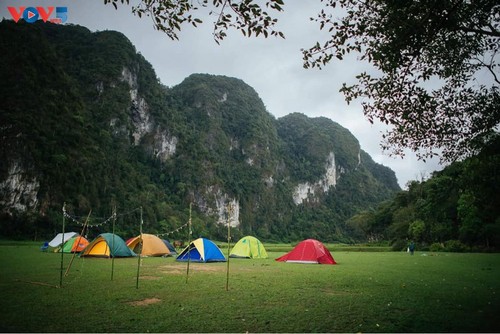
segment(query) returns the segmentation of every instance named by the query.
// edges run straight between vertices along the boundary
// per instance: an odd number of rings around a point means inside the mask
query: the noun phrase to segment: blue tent
[[[179,255],[175,261],[188,261],[188,259],[193,262],[225,262],[226,259],[220,249],[210,240],[204,238],[200,238],[191,242]]]

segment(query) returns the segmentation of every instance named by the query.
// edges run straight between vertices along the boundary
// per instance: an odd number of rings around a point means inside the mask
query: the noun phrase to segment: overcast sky
[[[192,73],[205,73],[235,77],[241,79],[256,90],[269,112],[277,118],[293,112],[300,112],[312,117],[325,116],[350,130],[359,141],[362,149],[369,153],[375,161],[389,167],[395,171],[400,186],[404,188],[407,181],[429,177],[431,172],[442,168],[436,160],[424,162],[418,161],[413,153],[408,152],[404,159],[391,157],[380,148],[381,136],[384,126],[380,124],[371,125],[363,115],[359,100],[348,106],[339,90],[344,82],[350,84],[355,83],[355,75],[370,68],[353,57],[344,61],[331,63],[321,70],[313,69],[303,69],[300,48],[307,48],[319,41],[324,41],[325,34],[319,31],[318,25],[308,19],[316,14],[322,6],[319,0],[305,0],[288,1],[284,13],[280,14],[278,29],[284,32],[286,39],[270,38],[246,38],[239,32],[233,30],[228,32],[228,37],[218,46],[214,41],[212,35],[214,17],[210,16],[197,28],[186,25],[179,35],[180,41],[173,41],[164,34],[155,30],[149,17],[138,18],[131,13],[131,6],[119,4],[117,11],[111,4],[104,5],[104,0],[0,0],[0,16],[11,19],[7,6],[64,6],[68,8],[68,23],[83,25],[93,31],[113,30],[120,31],[129,38],[136,48],[152,65],[160,81],[167,86],[176,86]]]

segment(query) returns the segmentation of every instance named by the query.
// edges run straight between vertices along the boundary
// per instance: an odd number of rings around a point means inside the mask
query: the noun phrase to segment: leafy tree
[[[352,217],[346,222],[347,226],[351,229],[351,235],[354,239],[361,240],[365,239],[368,234],[369,236],[371,224],[374,218],[373,212],[368,211],[364,211],[357,214]]]
[[[421,220],[416,220],[409,225],[408,233],[410,237],[417,241],[421,241],[424,237],[424,235],[426,228],[425,223]]]
[[[326,41],[302,50],[305,68],[321,67],[335,59],[342,60],[351,52],[360,54],[360,61],[367,61],[373,65],[377,74],[363,72],[357,76],[358,83],[351,86],[344,84],[341,90],[348,102],[361,97],[365,115],[370,121],[379,120],[391,127],[384,135],[382,148],[396,155],[403,155],[406,148],[413,149],[421,159],[440,154],[443,161],[453,161],[476,154],[493,137],[498,135],[496,130],[500,120],[500,99],[497,55],[500,45],[500,7],[495,0],[468,1],[462,0],[426,1],[403,1],[395,0],[373,1],[343,0],[323,0],[324,7],[315,19],[323,30],[327,30],[331,35]],[[247,36],[285,36],[275,28],[278,21],[265,10],[270,9],[272,14],[283,11],[283,0],[269,0],[262,6],[255,0],[236,1],[232,0],[204,0],[197,3],[216,17],[214,24],[214,39],[218,43],[225,37],[227,29],[235,29]],[[191,0],[143,0],[132,9],[135,14],[152,16],[155,27],[175,40],[183,22],[196,26],[203,21],[192,14],[199,9]],[[130,0],[104,0],[116,6]],[[486,82],[478,82],[481,73],[490,73]]]
[[[407,191],[400,192],[392,200],[382,204],[373,211],[372,218],[365,220],[374,224],[368,229],[363,230],[366,239],[372,231],[387,229],[387,238],[393,242],[393,248],[397,249],[408,236],[425,245],[435,244],[431,249],[444,249],[450,251],[481,250],[497,250],[500,246],[499,234],[500,228],[500,214],[498,188],[499,181],[498,164],[500,146],[498,141],[488,146],[478,155],[460,162],[456,162],[439,172],[435,172],[429,179],[421,182],[415,181],[409,183]],[[360,225],[360,217],[356,216],[348,221],[349,226],[356,227]],[[367,222],[363,226],[370,226]],[[378,220],[377,217],[386,217]],[[360,229],[355,230],[359,233]]]
[[[466,243],[472,244],[480,239],[482,230],[482,223],[478,216],[478,210],[475,204],[475,199],[472,193],[466,192],[459,197],[458,204],[458,216],[461,221],[460,234],[460,240]]]
[[[173,40],[178,40],[178,33],[181,29],[181,25],[185,23],[193,25],[195,27],[203,22],[200,18],[194,17],[192,13],[200,9],[196,4],[206,9],[210,6],[210,14],[218,17],[214,23],[214,30],[213,35],[216,42],[218,43],[226,37],[226,31],[231,28],[241,31],[244,36],[252,37],[253,33],[256,37],[261,34],[266,37],[271,36],[279,36],[284,38],[283,33],[274,29],[278,20],[270,16],[266,9],[266,7],[276,12],[281,12],[284,4],[283,0],[267,0],[264,7],[252,0],[235,1],[233,0],[212,0],[214,1],[203,0],[196,2],[189,0],[143,0],[137,5],[132,8],[132,12],[140,17],[145,16],[150,16],[153,20],[154,27],[159,30],[167,34],[167,36]],[[119,2],[128,4],[130,0],[104,0],[105,4],[111,3],[116,9]]]
[[[334,57],[341,59],[350,52],[357,52],[378,70],[378,74],[362,73],[357,76],[358,84],[351,86],[344,85],[342,90],[348,102],[362,97],[364,113],[372,123],[375,118],[391,126],[385,135],[382,147],[402,156],[404,148],[410,148],[423,158],[435,155],[442,150],[442,160],[451,161],[475,154],[496,134],[495,129],[500,121],[500,102],[497,53],[500,46],[500,8],[496,1],[357,1],[353,0],[341,1],[329,0],[325,6],[333,9],[338,5],[347,14],[339,21],[334,20],[330,11],[322,11],[317,19],[323,29],[328,29],[331,33],[330,40],[304,51],[305,67],[318,67],[328,62]],[[487,71],[490,75],[488,82],[480,83],[478,79],[480,71]]]

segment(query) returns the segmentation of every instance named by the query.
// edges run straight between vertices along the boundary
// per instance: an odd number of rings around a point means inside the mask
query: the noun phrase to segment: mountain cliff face
[[[144,211],[144,230],[150,233],[174,232],[170,237],[181,238],[187,233],[181,230],[188,218],[188,206],[193,203],[193,233],[215,238],[225,236],[224,224],[230,221],[234,235],[251,234],[267,240],[297,240],[307,237],[316,237],[324,241],[349,240],[350,232],[344,222],[352,215],[390,197],[399,188],[394,173],[389,169],[374,162],[348,130],[326,118],[310,118],[297,112],[276,120],[267,110],[256,92],[239,79],[195,73],[176,86],[169,88],[160,84],[151,66],[122,34],[110,31],[92,33],[84,27],[34,23],[4,21],[0,24],[0,45],[4,51],[1,56],[0,81],[0,131],[2,142],[0,154],[0,190],[1,232],[5,235],[29,235],[57,230],[61,220],[61,207],[65,202],[69,211],[83,216],[89,212],[103,216],[109,215],[113,207],[123,212],[142,207]],[[137,217],[125,217],[119,221],[117,231],[128,235],[137,234]]]

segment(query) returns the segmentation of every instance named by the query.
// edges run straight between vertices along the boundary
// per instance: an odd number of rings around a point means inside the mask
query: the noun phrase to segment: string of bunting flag
[[[140,211],[140,207],[121,214],[116,214],[116,212],[114,212],[111,216],[107,218],[99,217],[93,217],[92,220],[97,220],[95,219],[104,220],[98,223],[87,223],[88,228],[89,227],[98,227],[104,225],[108,223],[113,219],[118,217],[122,217],[130,214],[136,211]],[[67,213],[65,208],[63,205],[63,215],[75,223],[81,226],[85,225],[85,223],[81,221],[83,220],[87,220],[87,216],[74,216]]]
[[[87,223],[87,226],[90,227],[98,227],[106,224],[114,218],[116,217],[116,214],[114,212],[111,216],[103,221],[98,223]],[[64,211],[64,216],[72,221],[77,224],[82,226],[86,224],[85,223],[78,220],[85,217],[81,217],[73,216]]]
[[[157,237],[159,237],[172,234],[180,231],[184,228],[189,225],[189,222],[188,222],[183,225],[172,231],[167,232],[159,234],[156,234]]]
[[[120,217],[128,215],[137,211],[140,211],[141,209],[141,207],[140,207],[133,209],[127,212],[119,214],[117,214],[117,217]]]
[[[91,223],[87,222],[87,227],[98,227],[104,225],[108,223],[113,219],[118,217],[122,217],[133,213],[142,209],[139,207],[124,213],[118,214],[115,211],[109,218],[97,217],[93,217],[92,220],[98,219],[103,221],[96,223]],[[86,224],[80,220],[85,220],[89,217],[85,216],[76,216],[70,215],[66,210],[64,205],[63,208],[63,215],[75,223],[82,226]],[[187,222],[174,230],[159,234],[155,235],[159,237],[172,234],[178,232],[182,230],[190,224]],[[192,234],[192,231],[189,232]]]

